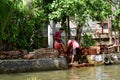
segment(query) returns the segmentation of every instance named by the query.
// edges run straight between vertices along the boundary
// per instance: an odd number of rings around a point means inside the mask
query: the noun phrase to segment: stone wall
[[[15,50],[11,51],[0,51],[0,60],[13,59],[35,59],[48,58],[57,58],[59,55],[59,53],[57,49],[49,48],[39,48],[41,49],[36,49],[31,52],[29,52],[26,50],[19,50],[13,51]]]
[[[34,59],[26,60],[22,59],[18,60],[0,60],[0,73],[19,73],[28,72],[43,71],[55,70],[59,70],[68,69],[68,67],[67,62],[65,58],[50,58],[46,59],[42,58],[44,59]]]

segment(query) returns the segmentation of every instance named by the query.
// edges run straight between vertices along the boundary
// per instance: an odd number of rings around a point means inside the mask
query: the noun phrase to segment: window
[[[98,23],[102,28],[101,33],[109,33],[108,23],[103,23],[103,28],[101,25],[101,23]]]

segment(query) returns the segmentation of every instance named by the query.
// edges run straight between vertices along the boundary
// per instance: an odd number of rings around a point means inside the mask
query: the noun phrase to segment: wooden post
[[[109,44],[112,44],[112,35],[111,24],[111,20],[112,19],[108,18],[108,28],[109,32],[108,30],[109,40]]]

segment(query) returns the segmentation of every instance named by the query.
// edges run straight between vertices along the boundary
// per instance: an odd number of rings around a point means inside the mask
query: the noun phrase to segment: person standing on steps
[[[56,32],[55,31],[54,38],[54,49],[57,49],[60,53],[61,47],[61,43],[62,39],[61,38],[61,34],[64,30],[65,29],[61,28]]]

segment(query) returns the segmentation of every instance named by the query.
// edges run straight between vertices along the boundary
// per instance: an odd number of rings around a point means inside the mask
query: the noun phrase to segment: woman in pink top
[[[73,51],[71,61],[70,65],[71,64],[75,63],[74,62],[74,58],[77,53],[78,53],[79,47],[80,47],[78,42],[75,40],[69,40],[68,43],[68,47],[72,47]]]

